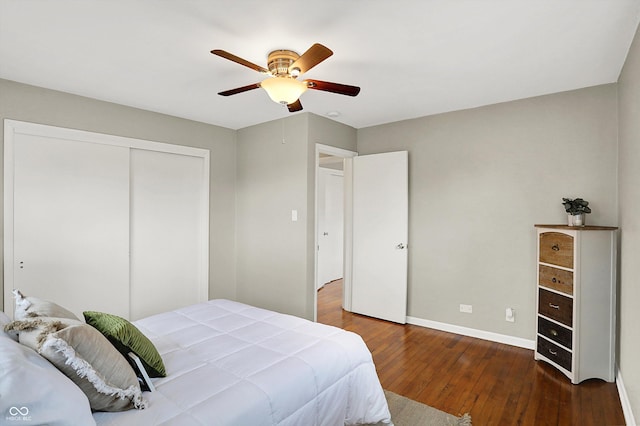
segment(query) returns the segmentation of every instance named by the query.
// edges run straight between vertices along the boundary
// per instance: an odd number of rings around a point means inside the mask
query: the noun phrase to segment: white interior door
[[[165,152],[131,149],[131,319],[135,320],[160,312],[172,310],[206,300],[206,294],[201,294],[202,273],[208,261],[201,256],[203,243],[208,242],[208,232],[203,227],[203,190],[204,158]]]
[[[13,265],[7,265],[14,280],[4,284],[21,290],[24,294],[54,301],[69,309],[81,318],[84,310],[106,311],[127,318],[129,313],[129,263],[128,258],[129,236],[129,153],[128,148],[18,133],[14,135],[13,177],[14,181],[13,240]],[[11,297],[4,305],[12,312],[14,303]]]
[[[316,289],[320,289],[327,281],[327,275],[328,251],[326,245],[326,205],[326,178],[328,171],[322,168],[318,168],[317,195],[317,206],[316,210],[317,214],[317,270]]]
[[[327,262],[325,283],[339,279],[343,277],[343,251],[344,241],[343,234],[344,222],[343,218],[344,192],[344,180],[341,172],[337,171],[331,171],[326,174],[325,195],[325,230],[323,235],[327,249],[326,258]]]
[[[343,233],[344,222],[343,217],[343,209],[344,187],[342,171],[320,167],[318,177],[318,233],[318,288],[329,282],[343,277],[343,248],[344,244]]]
[[[400,323],[406,323],[407,283],[408,206],[408,153],[404,151],[371,155],[359,156],[353,159],[353,251],[352,294],[351,307],[353,312]]]

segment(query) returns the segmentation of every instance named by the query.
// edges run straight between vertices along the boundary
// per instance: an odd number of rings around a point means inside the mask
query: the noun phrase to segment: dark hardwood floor
[[[572,385],[566,377],[545,362],[536,362],[530,350],[411,325],[401,325],[343,311],[341,307],[342,280],[325,285],[318,293],[318,322],[335,326],[360,334],[372,352],[382,386],[388,390],[455,415],[470,413],[474,426],[493,425],[575,425],[585,426],[624,425],[624,417],[615,384],[596,379],[586,381],[578,385]]]

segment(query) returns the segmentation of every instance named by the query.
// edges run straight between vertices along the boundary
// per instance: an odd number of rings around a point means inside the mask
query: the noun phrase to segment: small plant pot
[[[569,213],[568,218],[568,225],[571,226],[585,226],[585,216],[587,215],[583,214],[571,215]]]

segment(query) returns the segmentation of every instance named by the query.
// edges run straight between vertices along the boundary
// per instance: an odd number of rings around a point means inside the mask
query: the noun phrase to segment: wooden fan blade
[[[264,74],[269,74],[268,70],[260,66],[239,57],[223,50],[216,49],[211,51],[212,54],[219,56],[237,63],[247,67]]]
[[[299,69],[299,74],[303,74],[323,61],[332,55],[333,53],[329,48],[317,43],[313,45],[294,62],[289,67],[289,73],[292,73],[294,69]]]
[[[260,83],[255,83],[250,85],[249,85],[229,90],[217,93],[220,95],[223,96],[229,96],[255,89],[260,88]]]
[[[305,80],[309,89],[320,90],[350,96],[356,96],[360,91],[359,87],[323,81],[315,80]]]
[[[303,109],[302,105],[299,99],[294,102],[290,104],[287,105],[289,112],[295,112],[299,111]]]

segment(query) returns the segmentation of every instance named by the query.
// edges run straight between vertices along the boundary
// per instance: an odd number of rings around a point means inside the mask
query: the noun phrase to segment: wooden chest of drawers
[[[611,382],[615,380],[616,280],[616,244],[617,227],[571,227],[560,225],[536,225],[538,238],[537,299],[537,330],[535,358],[552,364],[566,375],[575,384],[590,378],[598,378]]]

